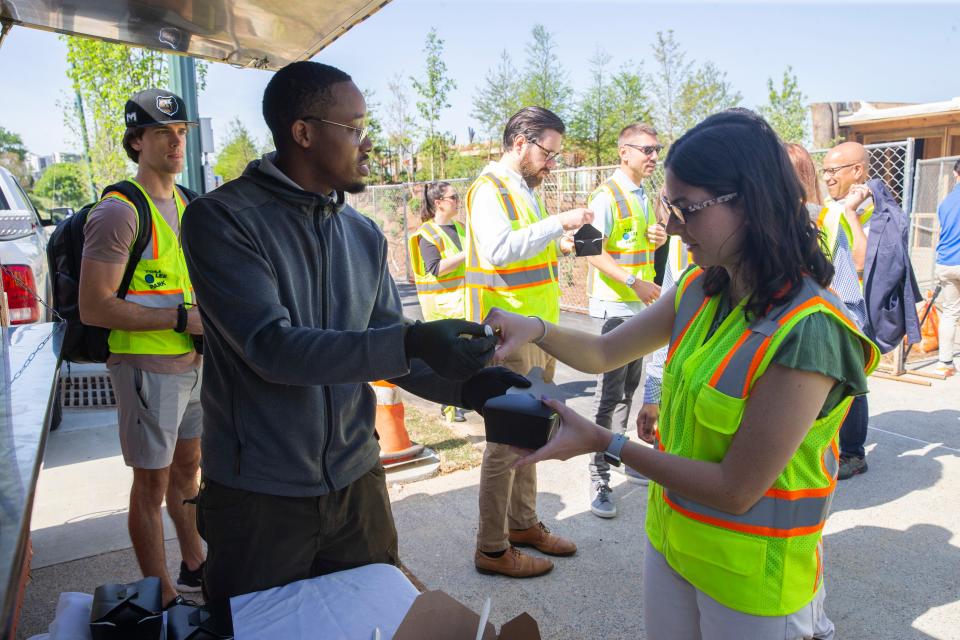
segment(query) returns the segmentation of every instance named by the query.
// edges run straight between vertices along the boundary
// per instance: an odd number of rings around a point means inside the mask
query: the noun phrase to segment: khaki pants
[[[937,264],[936,269],[936,277],[942,289],[937,301],[941,310],[938,339],[939,343],[939,361],[945,364],[953,364],[955,349],[955,328],[960,318],[960,266],[950,266]]]
[[[479,496],[479,525],[477,543],[479,551],[496,552],[509,548],[508,529],[525,529],[535,525],[539,521],[536,511],[536,470],[534,464],[513,471],[510,467],[519,457],[510,446],[497,443],[487,443],[482,463]],[[533,367],[540,367],[544,370],[543,378],[545,382],[552,382],[557,360],[534,345],[528,343],[504,361],[504,366],[525,376]]]

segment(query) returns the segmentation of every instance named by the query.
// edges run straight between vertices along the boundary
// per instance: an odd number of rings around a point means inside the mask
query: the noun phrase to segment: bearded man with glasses
[[[540,107],[525,107],[510,118],[503,134],[504,154],[500,160],[489,163],[467,192],[466,257],[466,319],[479,322],[495,307],[558,322],[560,292],[557,280],[557,252],[570,253],[574,242],[564,236],[593,221],[593,212],[582,207],[551,216],[536,189],[550,173],[560,156],[565,125],[555,113]],[[532,466],[515,471],[511,466],[520,457],[511,446],[487,442],[481,469],[479,500],[480,517],[475,562],[477,571],[516,577],[544,575],[554,567],[550,560],[521,553],[515,546],[531,546],[548,555],[569,556],[577,552],[575,544],[552,533],[540,522],[536,512],[536,469]],[[552,381],[556,361],[533,344],[524,346],[503,363],[506,367],[524,376],[535,367],[542,368],[544,382]]]

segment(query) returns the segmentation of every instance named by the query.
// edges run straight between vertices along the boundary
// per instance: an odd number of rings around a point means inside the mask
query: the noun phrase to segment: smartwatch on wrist
[[[635,283],[637,279],[635,275],[631,274],[629,274],[625,281],[625,285],[632,288]]]
[[[607,462],[612,465],[617,466],[621,466],[621,452],[628,439],[625,435],[616,433],[604,453],[604,457]]]
[[[184,333],[187,327],[188,321],[188,314],[185,306],[182,303],[177,306],[177,321],[173,330],[178,333]]]

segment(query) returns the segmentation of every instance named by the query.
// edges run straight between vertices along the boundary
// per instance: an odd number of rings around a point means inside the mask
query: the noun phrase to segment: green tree
[[[390,156],[392,165],[391,174],[394,180],[399,180],[403,172],[409,181],[411,173],[416,171],[415,160],[416,155],[415,130],[415,123],[402,77],[398,74],[387,83],[391,98],[386,107],[385,128],[387,143],[391,151]]]
[[[225,183],[240,176],[251,161],[260,157],[256,142],[239,118],[234,118],[230,124],[226,140],[218,154],[214,169],[215,174],[221,176]]]
[[[450,107],[448,100],[449,92],[456,88],[456,82],[447,75],[447,66],[443,59],[443,48],[444,42],[439,36],[435,27],[428,32],[423,51],[425,55],[425,75],[422,79],[410,78],[414,88],[421,99],[416,102],[417,109],[423,120],[423,128],[425,139],[422,149],[429,154],[430,164],[430,180],[435,179],[437,163],[439,165],[439,174],[443,176],[448,134],[438,129],[441,113]]]
[[[58,207],[71,207],[78,209],[90,200],[89,187],[89,180],[85,166],[79,163],[61,162],[47,167],[36,183],[33,193],[40,198],[45,208]]]
[[[568,128],[569,136],[574,143],[587,154],[588,161],[595,165],[604,164],[612,160],[616,153],[616,138],[620,125],[615,120],[614,112],[615,104],[615,95],[608,69],[611,58],[609,54],[598,48],[590,61],[590,84],[578,99]]]
[[[477,90],[474,96],[471,116],[479,120],[484,132],[491,141],[499,138],[508,119],[523,106],[522,95],[523,84],[508,52],[503,49],[498,65],[488,71],[483,83]]]
[[[709,115],[740,104],[742,97],[727,79],[726,73],[709,61],[697,68],[694,61],[689,61],[676,39],[672,30],[668,30],[666,34],[658,31],[653,50],[656,67],[651,79],[654,98],[654,113],[661,140],[665,144],[669,145],[687,130]]]
[[[560,62],[556,50],[557,46],[552,36],[543,25],[537,24],[531,29],[532,41],[526,45],[526,69],[522,84],[521,96],[523,105],[543,107],[552,111],[562,118],[566,115],[569,102],[573,95],[573,90],[569,82],[569,75]]]
[[[126,127],[123,116],[125,103],[132,94],[150,87],[162,87],[168,84],[168,69],[165,53],[83,38],[64,36],[67,47],[67,75],[74,91],[80,97],[79,105],[73,104],[67,107],[66,120],[80,136],[85,123],[88,132],[90,172],[97,189],[126,177],[130,170],[126,155],[122,148],[122,137]],[[198,62],[198,88],[202,89],[205,81],[206,65]]]
[[[14,155],[20,160],[24,160],[27,152],[20,135],[0,126],[0,154],[10,153]]]
[[[657,32],[653,50],[655,70],[651,77],[654,100],[654,113],[656,120],[656,126],[664,143],[669,144],[683,133],[683,118],[679,109],[681,92],[692,74],[692,63],[687,61],[685,53],[675,39],[673,30],[667,30],[666,35],[662,32]]]
[[[574,142],[587,156],[588,161],[595,165],[614,163],[618,161],[617,144],[620,130],[629,123],[650,120],[650,109],[647,102],[644,80],[641,73],[633,69],[629,62],[613,75],[607,71],[611,58],[606,52],[598,49],[590,61],[591,69],[591,83],[578,100],[570,124],[570,136]]]
[[[375,91],[363,91],[367,107],[366,118],[366,124],[369,138],[373,146],[369,155],[370,159],[369,164],[373,181],[380,183],[388,182],[389,177],[389,163],[390,149],[379,116],[379,103],[375,102]]]
[[[793,73],[792,67],[788,66],[784,72],[779,90],[775,86],[772,78],[768,78],[767,82],[768,92],[768,103],[760,107],[759,111],[785,142],[804,143],[808,140],[807,111],[805,104],[806,96],[799,90],[797,78]]]
[[[741,94],[733,89],[732,85],[726,78],[726,72],[722,71],[710,61],[695,70],[682,87],[680,94],[680,104],[679,111],[681,130],[686,131],[710,115],[726,109],[738,106],[742,100]]]

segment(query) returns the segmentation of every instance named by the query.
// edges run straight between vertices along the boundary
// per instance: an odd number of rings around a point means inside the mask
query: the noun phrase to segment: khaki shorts
[[[145,371],[122,362],[108,366],[117,400],[119,433],[123,457],[127,466],[143,469],[162,469],[171,465],[177,440],[199,438],[202,430],[202,414],[200,404],[201,368],[181,374],[163,374]]]

